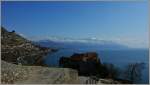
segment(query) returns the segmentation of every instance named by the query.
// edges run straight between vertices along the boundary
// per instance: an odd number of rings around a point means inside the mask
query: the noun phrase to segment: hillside
[[[48,48],[44,47],[41,47],[32,43],[32,42],[26,39],[19,35],[14,31],[10,32],[8,32],[5,28],[1,27],[1,50],[2,60],[16,64],[29,65],[43,65],[43,61],[42,63],[44,57],[43,56],[47,54],[48,52],[52,52],[55,50],[53,49]]]

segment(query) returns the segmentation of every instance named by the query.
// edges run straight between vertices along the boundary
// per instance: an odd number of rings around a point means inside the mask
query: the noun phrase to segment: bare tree
[[[142,72],[143,68],[144,70],[145,63],[132,63],[128,64],[126,69],[124,73],[126,79],[127,78],[128,79],[133,83],[138,80],[141,80]]]

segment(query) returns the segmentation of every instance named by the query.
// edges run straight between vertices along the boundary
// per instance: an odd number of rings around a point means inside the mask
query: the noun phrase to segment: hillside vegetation
[[[32,43],[32,42],[24,38],[16,33],[14,32],[16,31],[8,32],[5,28],[1,27],[1,50],[2,60],[16,64],[29,65],[43,65],[43,63],[44,55],[45,55],[50,52],[52,52],[55,50],[53,49],[48,48],[44,47],[41,47]]]

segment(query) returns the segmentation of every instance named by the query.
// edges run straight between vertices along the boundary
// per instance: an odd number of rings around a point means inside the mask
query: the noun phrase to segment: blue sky
[[[107,40],[112,40],[125,44],[133,46],[146,47],[148,46],[148,3],[147,1],[143,1],[129,2],[128,1],[110,2],[99,1],[95,2],[80,2],[82,1],[76,2],[54,2],[50,1],[44,2],[32,2],[34,1],[26,2],[28,1],[22,2],[14,1],[12,2],[2,2],[2,15],[1,13],[2,19],[2,25],[10,31],[12,30],[16,30],[17,32],[29,37],[37,37],[56,36],[60,37],[79,38],[95,38]]]

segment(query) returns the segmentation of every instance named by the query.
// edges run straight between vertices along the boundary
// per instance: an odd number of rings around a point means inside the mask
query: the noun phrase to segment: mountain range
[[[107,40],[100,40],[95,38],[79,39],[71,39],[63,38],[65,39],[60,39],[54,38],[56,39],[46,39],[34,41],[36,43],[41,45],[42,46],[47,47],[51,47],[59,49],[84,49],[99,50],[119,50],[128,49],[131,48],[125,45],[123,45],[119,43]]]

